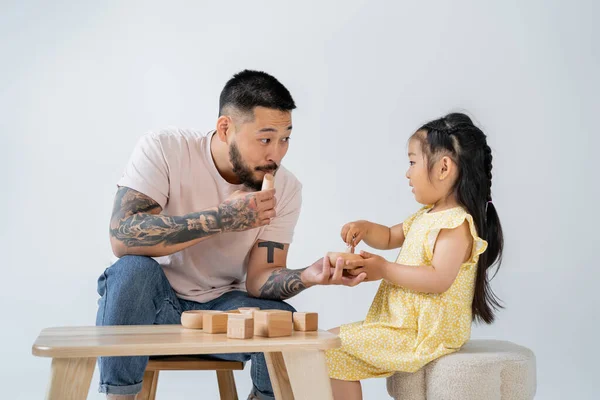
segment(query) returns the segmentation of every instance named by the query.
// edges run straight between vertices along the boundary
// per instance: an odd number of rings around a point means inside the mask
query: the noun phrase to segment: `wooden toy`
[[[260,308],[258,307],[242,307],[238,309],[239,313],[253,315],[254,311],[260,310]]]
[[[231,314],[228,316],[227,329],[227,337],[237,339],[249,339],[253,337],[254,333],[254,317],[250,314],[238,313],[240,314]]]
[[[340,257],[345,260],[358,260],[363,258],[358,254],[351,253],[347,252],[328,252],[327,255],[329,259],[330,263],[332,267],[335,267],[337,259]],[[344,265],[344,269],[353,269],[354,267]]]
[[[294,330],[299,331],[314,331],[318,330],[318,313],[310,312],[294,312],[293,315],[293,324]]]
[[[182,313],[181,318],[181,323],[185,328],[192,329],[203,329],[203,315],[202,315],[204,311],[200,310],[192,310],[190,311],[186,311]]]
[[[274,337],[291,336],[293,327],[292,314],[290,311],[278,310],[260,310],[254,312],[254,335],[257,336],[270,337],[268,338]]]
[[[242,307],[236,310],[223,311],[209,310],[193,310],[182,312],[181,323],[187,329],[203,329],[205,333],[214,334],[226,333],[228,338],[241,339],[249,339],[255,336],[274,337],[292,336],[292,330],[301,331],[318,331],[318,313],[310,312],[294,312],[274,309],[270,310],[261,310],[257,307]]]
[[[274,187],[274,177],[272,174],[266,173],[268,174],[265,174],[263,179],[262,190],[266,190],[273,189]]]
[[[226,333],[227,329],[228,313],[221,311],[203,311],[203,328],[204,332],[213,334],[222,333]]]

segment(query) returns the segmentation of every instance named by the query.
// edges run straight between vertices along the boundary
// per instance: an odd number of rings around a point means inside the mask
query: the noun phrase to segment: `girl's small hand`
[[[334,285],[355,286],[362,282],[366,276],[366,274],[358,274],[351,276],[344,273],[344,261],[341,257],[337,259],[335,268],[331,268],[329,257],[326,256],[317,261],[303,271],[302,270],[301,277],[302,283],[307,287],[315,285]]]
[[[345,224],[342,228],[341,233],[341,237],[348,247],[356,247],[361,240],[367,235],[368,231],[369,221],[360,220],[358,221],[352,222]]]
[[[380,256],[363,251],[360,252],[362,259],[356,260],[347,260],[345,265],[352,268],[346,271],[350,275],[357,276],[364,272],[367,275],[365,280],[372,281],[383,279],[384,270],[390,264],[387,260]]]

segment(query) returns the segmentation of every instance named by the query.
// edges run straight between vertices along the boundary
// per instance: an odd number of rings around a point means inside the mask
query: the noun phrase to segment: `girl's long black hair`
[[[474,295],[472,306],[473,319],[490,324],[494,321],[496,311],[502,307],[499,299],[490,288],[490,271],[492,266],[496,264],[498,270],[502,260],[503,244],[503,233],[499,218],[491,197],[492,175],[492,152],[486,141],[486,136],[472,121],[466,114],[452,113],[422,126],[413,137],[421,140],[423,150],[426,155],[430,170],[438,157],[448,155],[458,166],[458,177],[452,190],[458,201],[473,218],[479,236],[485,239],[488,244],[487,250],[479,256]]]

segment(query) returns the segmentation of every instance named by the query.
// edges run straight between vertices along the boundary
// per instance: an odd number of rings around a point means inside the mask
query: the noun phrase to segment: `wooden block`
[[[274,176],[271,174],[268,173],[264,175],[262,186],[261,190],[266,190],[273,189],[274,187]]]
[[[254,320],[252,314],[230,314],[228,318],[227,327],[227,337],[237,339],[249,339],[253,337],[254,331]]]
[[[292,318],[292,314],[290,311],[278,310],[260,310],[254,312],[254,336],[273,337],[291,336],[293,327]]]
[[[181,318],[181,323],[185,328],[192,329],[203,329],[203,315],[204,311],[200,310],[192,310],[190,311],[186,311],[182,313]]]
[[[239,313],[253,315],[254,311],[260,310],[260,308],[256,307],[242,307],[238,309]]]
[[[318,313],[310,312],[294,312],[293,315],[293,322],[294,330],[299,331],[314,331],[318,330]]]
[[[345,261],[350,260],[360,260],[363,258],[358,254],[347,252],[328,252],[327,255],[329,259],[332,268],[336,266],[337,259],[340,257]],[[354,267],[344,265],[342,269],[353,269]]]
[[[214,334],[227,332],[227,328],[228,314],[224,312],[220,311],[203,311],[203,328],[204,332]]]

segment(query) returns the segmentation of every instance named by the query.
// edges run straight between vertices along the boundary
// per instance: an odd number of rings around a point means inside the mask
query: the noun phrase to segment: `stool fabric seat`
[[[399,372],[387,378],[387,391],[396,400],[532,400],[536,391],[536,362],[534,353],[529,349],[511,342],[495,340],[470,340],[458,352],[439,358],[414,373]]]

